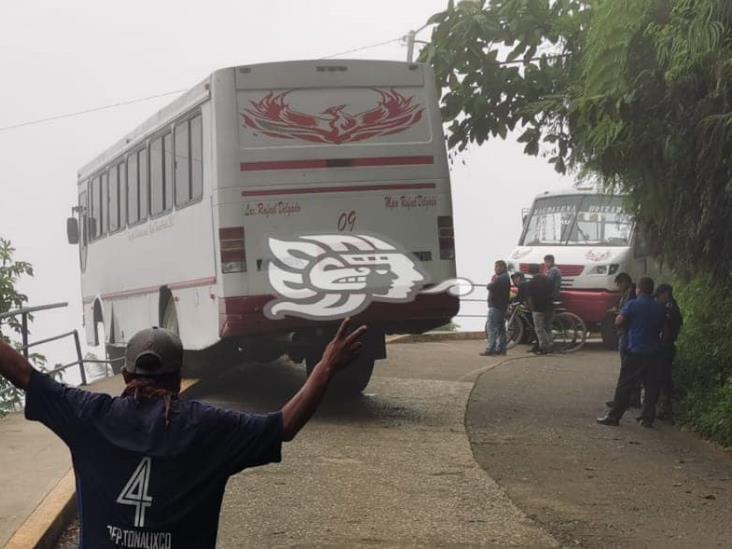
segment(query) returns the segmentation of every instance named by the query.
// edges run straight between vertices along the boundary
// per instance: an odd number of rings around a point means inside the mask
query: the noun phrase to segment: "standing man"
[[[481,356],[506,355],[506,337],[505,316],[510,297],[510,287],[511,283],[505,261],[497,260],[494,266],[495,273],[487,286],[488,292],[488,315],[485,329],[487,338],[486,350],[480,354]]]
[[[537,344],[533,350],[538,354],[547,354],[551,352],[553,345],[551,330],[551,326],[553,315],[553,291],[554,287],[552,281],[546,276],[540,273],[540,269],[538,264],[531,264],[529,267],[529,273],[533,276],[527,285],[528,303],[532,314],[532,318],[537,339]]]
[[[673,387],[672,367],[676,352],[675,342],[683,324],[683,318],[677,303],[673,297],[673,290],[670,284],[660,284],[656,291],[656,299],[665,309],[665,320],[661,338],[661,347],[659,363],[660,387],[660,411],[658,415],[659,419],[673,421],[672,407]]]
[[[268,414],[246,414],[213,407],[199,402],[178,399],[183,351],[180,339],[172,332],[159,328],[146,329],[134,335],[128,343],[123,373],[127,386],[120,398],[64,386],[36,370],[10,346],[0,340],[0,374],[26,392],[25,418],[41,422],[59,436],[70,449],[77,483],[77,507],[81,516],[81,548],[132,547],[165,547],[203,549],[215,547],[220,507],[228,478],[244,469],[281,461],[281,442],[292,440],[316,410],[333,376],[353,359],[360,350],[363,326],[350,333],[348,318],[342,324],[300,391],[279,411]]]
[[[544,264],[546,268],[546,276],[552,283],[552,300],[556,302],[561,300],[560,294],[561,290],[562,276],[559,268],[555,263],[555,257],[551,254],[544,255]]]
[[[629,274],[622,272],[616,276],[614,280],[620,296],[616,307],[607,311],[614,315],[613,322],[619,313],[625,306],[628,302],[636,297],[636,289]],[[627,354],[626,327],[616,328],[618,336],[618,346],[621,368]],[[639,382],[637,387],[633,392],[631,400],[630,407],[635,408],[641,408],[641,387]],[[614,401],[609,401],[605,404],[610,408],[614,406]]]
[[[527,299],[528,283],[526,282],[524,274],[521,272],[515,272],[511,274],[511,281],[514,286],[517,290],[512,300],[520,304],[526,303]]]
[[[621,368],[612,406],[606,415],[597,419],[598,424],[616,426],[629,406],[634,389],[642,383],[645,389],[645,394],[641,416],[641,424],[648,428],[653,426],[659,393],[659,371],[658,363],[660,348],[660,336],[664,326],[665,316],[664,308],[653,297],[654,282],[651,278],[643,277],[638,281],[637,298],[625,305],[616,319],[615,323],[618,328],[626,328],[626,341],[627,354]]]

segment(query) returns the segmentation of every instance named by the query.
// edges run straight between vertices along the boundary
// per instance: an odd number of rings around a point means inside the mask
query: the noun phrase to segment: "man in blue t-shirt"
[[[316,410],[334,374],[347,365],[360,350],[364,325],[349,334],[349,321],[345,319],[302,388],[280,411],[268,414],[251,414],[229,411],[194,401],[178,400],[183,349],[179,338],[172,332],[159,328],[143,330],[131,338],[127,346],[124,376],[127,385],[121,397],[111,397],[64,386],[37,371],[17,352],[0,340],[0,374],[26,392],[26,417],[43,423],[61,438],[70,449],[76,477],[78,507],[81,525],[80,548],[110,548],[215,548],[220,507],[228,477],[247,468],[281,461],[281,442],[292,440]]]
[[[658,358],[661,347],[661,334],[664,326],[665,316],[664,308],[653,297],[654,282],[651,278],[643,277],[637,282],[638,297],[626,303],[615,321],[616,327],[626,329],[625,346],[625,359],[622,364],[612,405],[606,416],[596,419],[599,424],[617,426],[622,416],[629,406],[633,393],[642,383],[645,389],[645,395],[641,415],[641,422],[644,427],[653,427],[660,387]]]

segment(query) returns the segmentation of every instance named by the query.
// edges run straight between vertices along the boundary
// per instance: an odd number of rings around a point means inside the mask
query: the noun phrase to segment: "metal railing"
[[[112,363],[124,360],[124,357],[111,360],[88,359],[83,357],[80,339],[78,330],[74,330],[33,342],[29,342],[28,320],[30,315],[37,312],[67,307],[68,302],[61,302],[41,306],[27,307],[0,313],[0,322],[6,318],[21,316],[21,335],[22,341],[21,350],[25,358],[29,358],[29,349],[44,344],[69,337],[73,337],[77,360],[57,367],[51,370],[50,373],[61,373],[74,366],[78,366],[81,381],[81,385],[88,385],[88,379],[85,367],[86,364],[105,364],[105,377],[113,373]],[[13,389],[0,390],[0,397],[6,393]]]
[[[459,300],[461,303],[466,302],[471,302],[482,303],[486,305],[486,312],[487,310],[487,296],[482,298],[472,298],[463,296],[459,296]],[[483,314],[468,314],[460,313],[454,316],[456,318],[481,318],[483,319],[487,318],[487,312]],[[487,289],[487,284],[473,284],[473,288],[478,288]]]

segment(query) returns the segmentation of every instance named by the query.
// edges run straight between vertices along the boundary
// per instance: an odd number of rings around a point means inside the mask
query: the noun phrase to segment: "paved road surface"
[[[643,428],[633,419],[638,410],[629,410],[619,428],[595,425],[594,418],[604,412],[603,402],[611,397],[618,371],[616,356],[606,352],[584,352],[577,355],[509,362],[483,374],[477,382],[468,406],[467,425],[476,460],[507,492],[513,501],[566,545],[580,545],[584,547],[732,547],[732,455],[660,421],[653,431]]]

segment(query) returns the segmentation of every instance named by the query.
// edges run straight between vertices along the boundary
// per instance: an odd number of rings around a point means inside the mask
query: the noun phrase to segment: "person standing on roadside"
[[[525,275],[521,272],[514,272],[511,276],[511,281],[515,288],[516,288],[516,292],[511,301],[523,304],[527,302],[528,283],[525,279]]]
[[[494,266],[494,274],[487,286],[488,292],[488,315],[485,328],[487,340],[485,352],[480,353],[481,356],[506,355],[506,337],[505,316],[510,298],[510,290],[511,282],[507,270],[506,262],[502,260],[497,260]]]
[[[615,277],[614,281],[618,289],[620,296],[616,307],[608,311],[613,317],[613,322],[620,312],[628,302],[635,298],[636,289],[630,276],[626,272],[621,272]],[[618,349],[620,357],[621,369],[624,360],[627,354],[626,341],[626,327],[616,328],[618,336]],[[637,387],[633,392],[631,400],[630,407],[637,408],[641,408],[641,387],[639,382]],[[605,403],[610,408],[613,406],[614,402],[612,400]]]
[[[643,277],[638,281],[637,298],[626,303],[615,321],[616,327],[627,329],[627,353],[619,374],[612,406],[606,415],[597,419],[598,424],[616,426],[629,406],[634,391],[641,382],[646,390],[640,420],[643,426],[649,428],[653,426],[660,387],[658,366],[660,347],[660,337],[665,323],[665,312],[663,306],[656,302],[653,297],[654,281],[648,277]]]
[[[529,267],[529,273],[533,276],[527,285],[528,303],[531,311],[534,328],[537,338],[537,342],[532,351],[538,354],[547,354],[551,352],[553,345],[551,333],[551,326],[553,315],[553,292],[554,286],[551,280],[547,276],[540,273],[539,265],[532,263]]]
[[[658,415],[659,419],[673,421],[672,402],[674,388],[672,367],[676,352],[675,342],[683,324],[683,317],[676,301],[673,297],[673,287],[668,284],[660,284],[655,292],[657,302],[663,306],[665,311],[665,320],[661,338],[661,347],[659,359],[660,389],[660,410]]]
[[[559,268],[555,263],[555,257],[551,254],[544,255],[544,263],[546,270],[546,276],[552,283],[552,300],[556,302],[561,300],[560,294],[561,290],[562,276]]]

